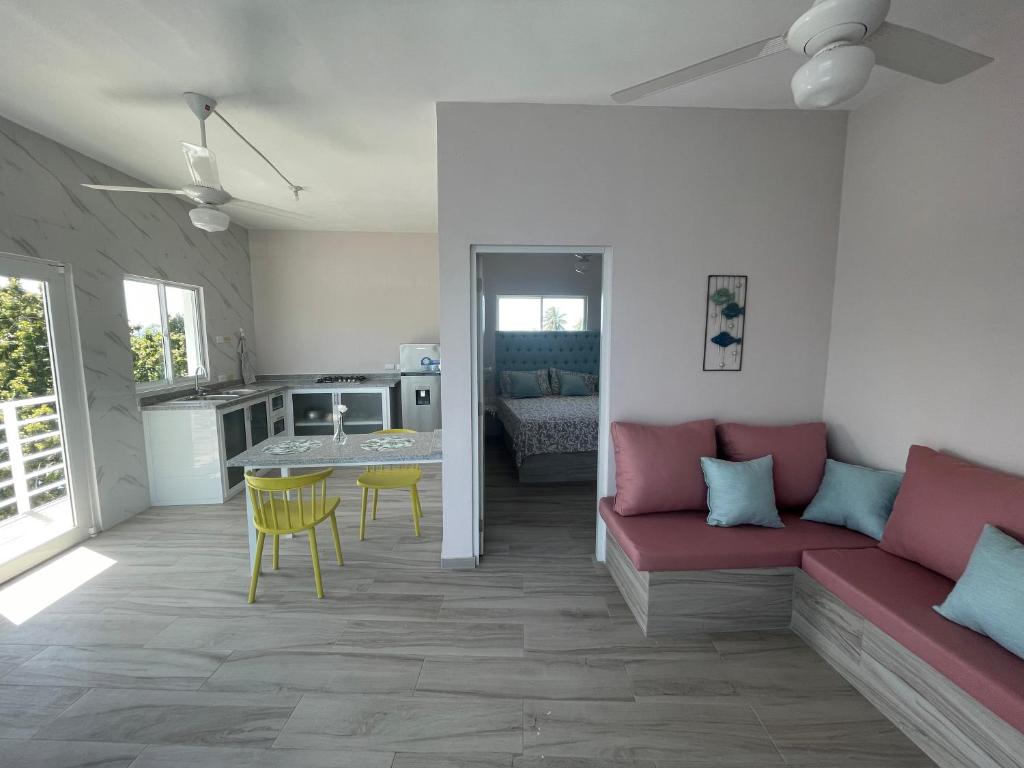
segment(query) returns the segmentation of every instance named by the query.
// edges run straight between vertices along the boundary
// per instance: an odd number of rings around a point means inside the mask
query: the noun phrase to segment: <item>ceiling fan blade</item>
[[[117,186],[111,185],[83,184],[81,186],[94,189],[111,192],[136,192],[154,194],[165,194],[184,195],[185,191],[178,189],[152,188],[148,187]]]
[[[911,28],[884,22],[876,32],[864,43],[875,52],[876,64],[935,83],[947,83],[966,75],[992,62],[993,58],[959,46]]]
[[[261,213],[297,220],[306,221],[311,219],[312,217],[306,214],[266,205],[252,201],[236,198],[232,198],[228,203],[219,207],[227,207],[236,206],[242,209],[246,209]]]
[[[611,97],[616,103],[630,103],[643,97],[715,74],[789,49],[783,37],[775,37],[763,40],[639,84],[613,93]]]
[[[194,184],[200,186],[216,189],[221,189],[215,154],[207,148],[182,141],[182,148]]]

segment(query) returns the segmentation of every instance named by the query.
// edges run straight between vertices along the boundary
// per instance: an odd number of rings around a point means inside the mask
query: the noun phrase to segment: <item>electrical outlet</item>
[[[233,339],[233,336],[229,334],[230,335],[219,335],[215,336],[215,343],[220,344],[231,343]]]
[[[218,374],[217,379],[218,383],[229,381],[231,378],[230,374]]]
[[[384,366],[384,370],[392,371],[396,369],[396,364],[392,363],[386,363]]]

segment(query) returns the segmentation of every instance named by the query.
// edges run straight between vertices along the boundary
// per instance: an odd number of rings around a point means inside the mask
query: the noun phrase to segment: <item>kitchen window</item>
[[[587,329],[587,297],[583,296],[497,296],[497,331],[581,331]]]
[[[133,362],[133,373],[137,391],[144,391],[173,386],[185,382],[195,375],[197,368],[207,369],[205,337],[205,320],[201,287],[131,276],[124,280],[126,308]],[[208,375],[203,375],[200,380],[208,380]]]

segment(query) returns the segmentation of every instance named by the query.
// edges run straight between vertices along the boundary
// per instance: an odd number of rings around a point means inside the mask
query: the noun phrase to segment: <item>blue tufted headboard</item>
[[[495,370],[498,377],[503,371],[532,370],[544,368],[555,368],[598,375],[599,371],[600,351],[600,331],[551,331],[529,332],[495,332]]]

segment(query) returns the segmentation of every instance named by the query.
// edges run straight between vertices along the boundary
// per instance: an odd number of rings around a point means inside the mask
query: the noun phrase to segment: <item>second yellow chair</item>
[[[377,514],[379,491],[409,489],[412,515],[415,535],[420,537],[420,520],[422,513],[417,484],[423,475],[418,465],[391,465],[389,466],[370,467],[357,478],[357,484],[362,490],[362,498],[359,533],[359,539],[364,541],[369,490],[373,490],[372,511],[372,519],[376,520]],[[389,429],[376,431],[374,434],[400,434],[416,433],[412,429]]]
[[[322,599],[324,595],[318,555],[315,527],[326,520],[330,522],[338,564],[342,566],[343,562],[335,511],[339,504],[339,497],[326,497],[326,480],[333,472],[332,468],[315,473],[286,477],[263,477],[247,474],[245,478],[253,509],[254,525],[257,530],[256,551],[248,598],[249,603],[254,602],[260,572],[263,549],[266,535],[273,535],[273,570],[279,568],[279,539],[281,535],[308,532],[309,544],[314,573],[317,597]]]

